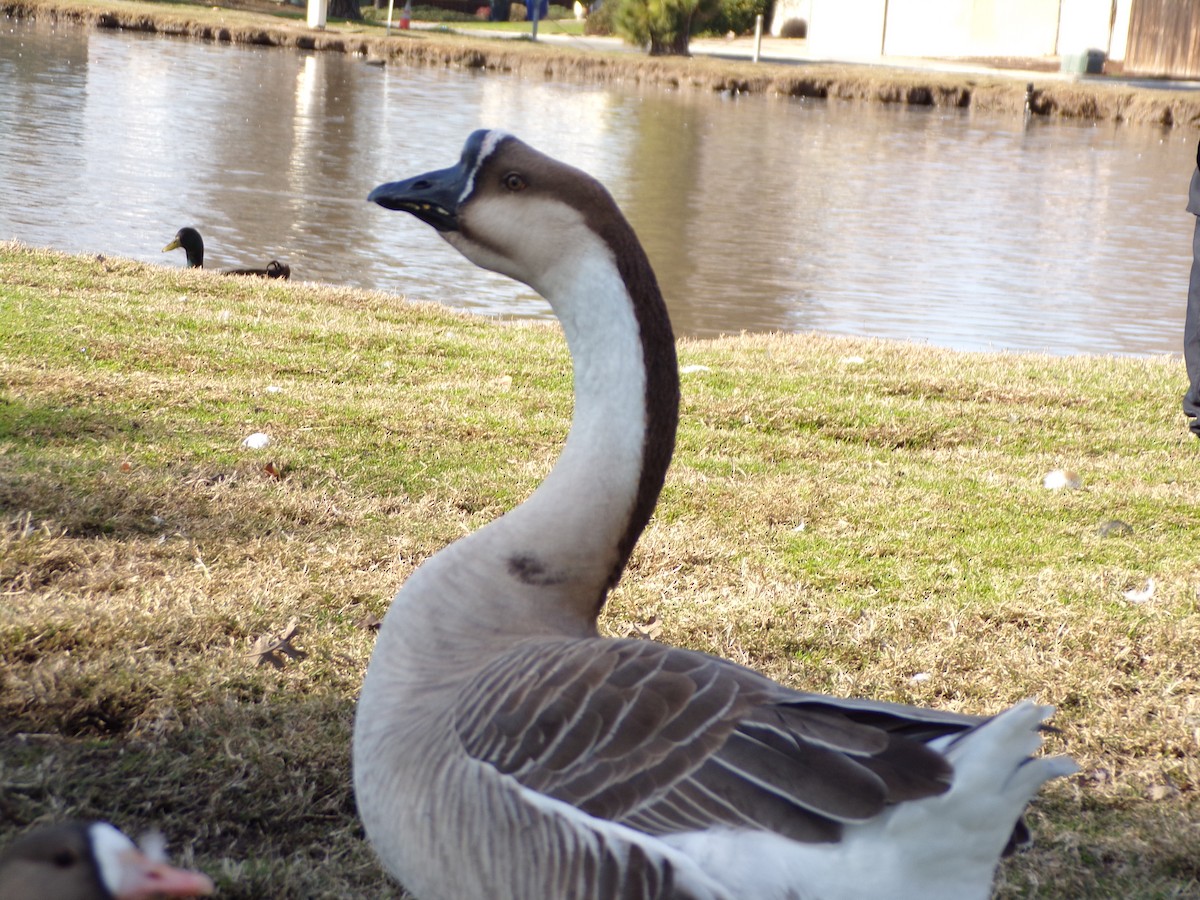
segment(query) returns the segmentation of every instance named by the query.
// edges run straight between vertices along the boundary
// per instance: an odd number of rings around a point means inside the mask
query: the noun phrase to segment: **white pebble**
[[[1082,481],[1079,475],[1071,470],[1056,469],[1044,475],[1043,484],[1046,489],[1053,490],[1067,489],[1076,490],[1082,488]]]
[[[1155,580],[1151,577],[1144,588],[1140,589],[1132,589],[1124,591],[1123,595],[1128,602],[1137,603],[1144,603],[1153,598],[1156,587]]]

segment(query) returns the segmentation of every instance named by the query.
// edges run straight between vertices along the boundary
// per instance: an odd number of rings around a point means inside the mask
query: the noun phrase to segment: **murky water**
[[[912,339],[959,348],[1145,354],[1179,350],[1193,221],[1184,209],[1196,138],[1186,131],[1032,121],[959,112],[774,99],[640,93],[425,69],[383,68],[338,55],[241,48],[0,18],[0,239],[182,266],[183,255],[158,252],[182,224],[202,230],[211,266],[261,264],[275,256],[291,264],[294,278],[377,288],[490,313],[549,316],[548,307],[521,285],[473,268],[417,221],[363,202],[373,185],[452,163],[466,135],[477,126],[501,127],[593,173],[609,186],[647,245],[680,333],[705,336],[742,330],[809,330]]]

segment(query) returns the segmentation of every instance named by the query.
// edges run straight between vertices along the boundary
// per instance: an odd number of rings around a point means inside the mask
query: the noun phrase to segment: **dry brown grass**
[[[0,246],[0,843],[29,824],[69,816],[104,817],[130,829],[160,824],[180,857],[213,873],[225,898],[396,896],[363,844],[350,793],[348,750],[353,701],[374,639],[361,618],[385,613],[389,596],[422,558],[525,497],[552,463],[569,421],[569,364],[556,329],[491,323],[370,293],[242,279]],[[1052,749],[1075,755],[1084,773],[1049,788],[1032,813],[1038,844],[1005,866],[998,896],[1164,898],[1200,895],[1200,672],[1200,552],[1196,540],[1200,450],[1177,411],[1184,378],[1178,361],[963,354],[910,345],[803,335],[743,337],[681,344],[682,363],[709,367],[686,376],[679,450],[661,505],[602,624],[612,634],[655,623],[661,640],[726,655],[799,687],[987,713],[1029,695],[1059,706]],[[278,669],[257,665],[250,646],[297,616],[304,657]],[[1082,491],[1047,492],[1040,476],[1059,465],[1079,471]],[[273,437],[265,452],[241,449],[241,437],[260,429]],[[1157,589],[1144,604],[1122,596],[1153,576]],[[1134,531],[1101,538],[1096,526],[1115,518]]]

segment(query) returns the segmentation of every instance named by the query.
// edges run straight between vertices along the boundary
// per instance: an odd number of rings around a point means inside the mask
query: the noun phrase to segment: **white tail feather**
[[[1030,758],[1041,746],[1040,726],[1054,710],[1025,700],[968,732],[933,742],[955,766],[951,790],[939,796],[903,803],[869,823],[848,826],[840,843],[802,845],[773,834],[722,829],[663,838],[668,843],[682,850],[720,883],[742,889],[741,895],[763,900],[859,900],[885,897],[889,900],[987,900],[997,865],[1016,824],[1030,800],[1045,781],[1073,773],[1078,767],[1066,757]]]

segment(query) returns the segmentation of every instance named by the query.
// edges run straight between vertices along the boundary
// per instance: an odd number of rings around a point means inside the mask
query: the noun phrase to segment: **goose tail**
[[[897,807],[887,819],[886,830],[896,849],[908,844],[908,850],[901,853],[932,888],[924,897],[987,898],[999,859],[1029,837],[1022,818],[1025,808],[1046,782],[1078,772],[1079,767],[1072,759],[1062,756],[1034,756],[1042,746],[1043,726],[1055,710],[1027,699],[964,733],[939,739],[932,744],[945,754],[954,771],[951,789],[943,795]]]
[[[1078,772],[1078,765],[1068,757],[1033,757],[1041,746],[1043,725],[1054,714],[1054,707],[1039,705],[1030,700],[1025,700],[963,734],[941,739],[949,745],[942,748],[955,770],[954,786],[950,793],[965,792],[978,796],[992,796],[1008,799],[1019,812],[1045,782]]]

